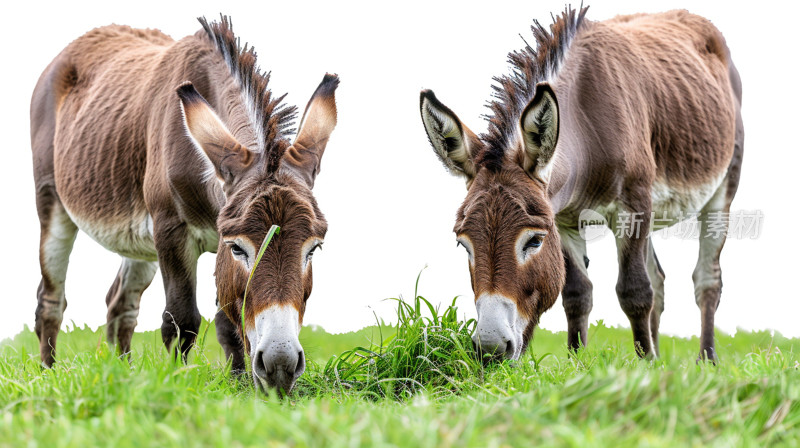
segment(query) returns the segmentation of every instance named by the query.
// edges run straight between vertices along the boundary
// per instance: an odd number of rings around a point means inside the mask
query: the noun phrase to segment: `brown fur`
[[[657,329],[663,307],[663,273],[650,246],[648,232],[650,212],[698,212],[706,227],[713,211],[728,211],[738,183],[743,137],[740,82],[721,33],[707,20],[684,11],[622,16],[603,22],[585,22],[586,7],[578,11],[568,8],[547,31],[537,21],[532,28],[536,45],[509,54],[513,74],[496,79],[495,100],[490,103],[489,131],[469,145],[470,158],[457,164],[470,169],[450,170],[467,178],[469,193],[457,216],[456,231],[467,233],[484,248],[477,250],[473,286],[477,296],[502,278],[522,313],[528,313],[535,294],[520,293],[536,274],[520,272],[515,261],[487,242],[500,240],[507,247],[521,225],[530,226],[528,215],[503,212],[528,202],[544,222],[555,221],[562,239],[564,262],[542,250],[527,269],[552,270],[550,289],[560,286],[560,268],[544,267],[540,257],[546,255],[546,262],[565,263],[566,281],[562,296],[569,323],[569,344],[573,349],[585,344],[592,289],[588,276],[585,244],[578,235],[579,215],[583,209],[607,209],[609,224],[615,225],[618,210],[644,214],[641,234],[618,239],[620,271],[617,290],[621,306],[631,321],[637,351],[645,357],[657,353]],[[713,318],[721,287],[718,261],[723,239],[703,239],[695,279],[698,304],[703,312],[701,357],[714,359]],[[550,147],[541,142],[550,119],[546,111],[556,107],[557,144]],[[535,127],[523,129],[529,109],[545,105]],[[500,187],[517,191],[497,196],[479,208],[475,202]],[[439,155],[452,165],[454,145]],[[541,90],[553,92],[552,102],[542,101]]]
[[[150,284],[158,260],[164,280],[167,300],[161,335],[169,348],[178,337],[184,357],[194,341],[200,322],[195,295],[197,258],[205,251],[218,252],[216,273],[220,311],[217,317],[219,339],[237,369],[244,368],[239,313],[247,273],[242,264],[234,261],[225,241],[233,232],[259,245],[271,223],[283,226],[265,256],[251,287],[246,312],[252,325],[252,316],[274,303],[290,303],[302,313],[311,290],[311,268],[303,274],[299,247],[308,237],[324,237],[327,226],[311,192],[319,161],[336,120],[334,93],[339,78],[327,74],[309,103],[304,125],[292,146],[287,137],[292,130],[295,110],[273,96],[268,87],[269,76],[259,70],[253,48],[240,48],[227,17],[212,24],[200,18],[203,30],[176,42],[157,30],[140,30],[114,25],[95,29],[68,45],[43,73],[32,96],[31,129],[38,211],[42,227],[41,250],[42,274],[36,318],[43,363],[49,366],[54,361],[55,341],[66,304],[63,287],[67,258],[79,227],[107,248],[123,255],[123,266],[109,293],[109,337],[124,353],[128,350],[142,291]]]

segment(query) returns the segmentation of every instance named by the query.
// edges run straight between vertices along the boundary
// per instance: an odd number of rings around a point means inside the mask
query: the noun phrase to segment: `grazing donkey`
[[[199,19],[203,29],[177,42],[158,31],[112,26],[95,29],[71,43],[44,71],[32,95],[31,128],[37,208],[41,224],[40,258],[42,277],[38,292],[35,329],[39,338],[42,363],[49,367],[54,361],[56,341],[66,303],[64,289],[68,258],[79,228],[106,248],[122,255],[122,265],[107,295],[107,339],[127,354],[138,315],[140,298],[160,265],[166,293],[166,308],[163,315],[162,338],[168,349],[175,342],[184,358],[195,340],[201,319],[196,302],[196,259],[206,251],[217,252],[216,277],[220,310],[215,317],[219,339],[235,369],[244,369],[244,350],[251,352],[255,385],[289,390],[306,365],[298,334],[312,285],[311,256],[322,243],[328,226],[311,192],[329,136],[336,123],[335,90],[339,81],[335,75],[326,75],[310,100],[293,144],[287,140],[297,109],[285,106],[268,88],[269,75],[257,68],[255,50],[240,47],[226,16],[218,23]],[[245,328],[241,328],[243,293],[260,245],[272,223],[281,227],[253,278],[244,312]]]
[[[615,228],[626,213],[640,220],[637,232],[625,232],[617,237],[619,275],[616,288],[619,301],[631,323],[636,351],[643,358],[658,355],[658,327],[663,306],[663,274],[649,237],[651,213],[659,217],[659,226],[667,226],[687,214],[697,212],[702,226],[699,259],[693,276],[696,298],[702,317],[700,359],[715,360],[714,317],[722,287],[719,258],[725,239],[724,233],[707,234],[709,227],[728,229],[725,217],[738,186],[743,148],[740,79],[722,34],[707,20],[684,11],[623,16],[599,23],[583,20],[587,9],[566,9],[547,30],[535,21],[532,30],[537,45],[508,54],[513,73],[496,79],[488,132],[477,137],[427,89],[420,94],[421,115],[433,149],[450,172],[466,179],[468,195],[457,213],[454,230],[460,244],[466,247],[478,314],[476,345],[483,351],[515,359],[524,351],[541,314],[553,305],[560,289],[568,321],[568,345],[576,350],[587,342],[588,317],[592,307],[592,285],[587,274],[586,242],[580,236],[579,219],[583,210],[595,209]]]

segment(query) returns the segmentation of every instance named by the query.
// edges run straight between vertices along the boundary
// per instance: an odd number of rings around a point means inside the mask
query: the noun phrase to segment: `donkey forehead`
[[[264,236],[272,224],[281,225],[281,233],[311,233],[318,236],[324,236],[327,230],[327,224],[313,197],[309,195],[305,195],[293,189],[277,185],[259,191],[251,190],[251,194],[243,196],[238,195],[230,200],[221,214],[218,224],[220,234],[225,235],[237,234],[260,235]]]
[[[520,179],[512,173],[498,173],[484,174],[483,179],[480,171],[458,212],[454,232],[461,233],[473,229],[487,229],[529,227],[547,229],[551,227],[553,221],[550,208],[546,201],[545,192],[538,185],[523,174],[524,179]]]

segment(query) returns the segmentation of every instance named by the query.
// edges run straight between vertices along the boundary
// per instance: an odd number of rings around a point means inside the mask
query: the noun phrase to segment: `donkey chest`
[[[191,243],[195,243],[199,254],[207,252],[216,253],[217,251],[219,240],[219,235],[215,228],[211,227],[200,227],[190,226],[189,237]]]

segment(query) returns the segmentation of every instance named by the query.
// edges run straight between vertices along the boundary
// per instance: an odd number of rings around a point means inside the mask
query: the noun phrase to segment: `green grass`
[[[399,327],[373,327],[343,335],[330,335],[317,328],[304,328],[300,337],[310,363],[289,401],[258,395],[249,382],[230,377],[211,324],[203,322],[198,343],[186,365],[174,362],[163,347],[158,332],[136,333],[130,362],[118,358],[105,342],[103,330],[73,329],[60,335],[58,361],[53,369],[40,369],[36,336],[29,329],[0,345],[0,446],[298,446],[575,446],[800,446],[800,341],[765,332],[718,334],[719,366],[695,365],[698,340],[662,337],[662,358],[652,362],[639,360],[633,353],[630,330],[591,326],[589,347],[576,356],[567,355],[565,334],[537,330],[529,351],[519,362],[484,365],[476,359],[468,342],[474,322],[459,322],[455,306],[437,311],[420,297],[409,305],[398,301]]]

